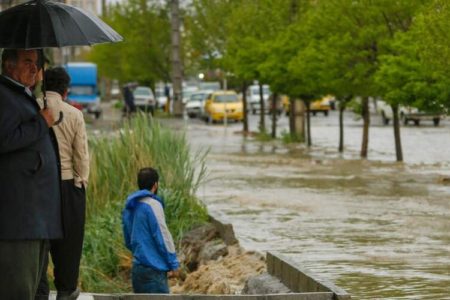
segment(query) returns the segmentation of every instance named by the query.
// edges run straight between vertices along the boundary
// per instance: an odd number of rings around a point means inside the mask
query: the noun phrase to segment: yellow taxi
[[[205,102],[205,121],[210,122],[222,121],[226,118],[228,120],[243,121],[243,105],[237,94],[233,91],[215,91],[209,95]]]
[[[319,112],[324,113],[325,116],[328,116],[328,114],[331,108],[331,101],[333,101],[334,97],[328,95],[318,100],[312,101],[310,104],[310,112],[314,115]]]
[[[333,106],[335,102],[335,97],[330,95],[328,95],[320,99],[316,100],[315,100],[310,103],[310,112],[315,116],[318,112],[323,113],[327,117],[330,110],[330,109],[334,109]],[[286,113],[286,115],[289,115],[290,109],[289,100],[288,96],[283,99],[282,97],[282,105]]]

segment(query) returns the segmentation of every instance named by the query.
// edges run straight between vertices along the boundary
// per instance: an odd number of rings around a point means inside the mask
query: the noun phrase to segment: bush
[[[90,141],[91,159],[91,172],[87,198],[87,219],[83,255],[80,273],[81,288],[90,292],[115,292],[126,291],[130,289],[129,278],[129,270],[131,263],[130,254],[124,245],[121,226],[121,212],[124,207],[126,196],[137,189],[136,178],[138,170],[143,167],[151,166],[157,169],[160,174],[160,193],[163,197],[166,204],[166,219],[176,244],[180,239],[183,233],[194,226],[207,220],[207,212],[205,207],[193,196],[206,172],[205,163],[206,151],[196,153],[192,155],[184,134],[177,134],[163,127],[144,114],[139,113],[125,124],[124,128],[113,137],[106,137]]]

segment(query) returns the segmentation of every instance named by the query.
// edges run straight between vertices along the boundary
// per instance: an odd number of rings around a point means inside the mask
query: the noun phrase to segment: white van
[[[434,112],[427,112],[421,111],[417,108],[409,106],[399,106],[399,116],[401,121],[405,126],[411,121],[417,126],[419,126],[421,121],[432,121],[435,126],[439,126],[440,120],[445,118],[445,110],[443,107],[442,112],[438,113]],[[393,112],[391,106],[384,101],[377,99],[376,102],[376,111],[380,114],[383,125],[388,125],[393,118]]]
[[[260,103],[260,89],[259,85],[251,85],[247,90],[247,95],[246,93],[247,98],[248,108],[252,113],[252,114],[256,114],[256,112],[261,110]],[[268,111],[270,107],[268,106],[270,105],[269,100],[271,93],[270,89],[268,85],[263,85],[263,91],[264,107],[266,111]]]

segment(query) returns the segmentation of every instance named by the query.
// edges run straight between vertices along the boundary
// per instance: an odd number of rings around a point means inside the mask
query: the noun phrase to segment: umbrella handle
[[[59,112],[59,116],[58,120],[56,120],[53,124],[53,126],[60,124],[62,122],[64,115],[62,111]]]

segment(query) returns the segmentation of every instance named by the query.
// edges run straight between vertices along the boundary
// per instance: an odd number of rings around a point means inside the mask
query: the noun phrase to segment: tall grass
[[[80,278],[82,289],[91,292],[116,292],[130,290],[129,277],[130,255],[124,246],[121,225],[121,212],[124,207],[126,196],[137,189],[136,179],[138,170],[143,167],[151,166],[157,169],[160,175],[160,187],[159,192],[163,197],[166,204],[166,220],[176,242],[180,239],[183,233],[197,223],[206,222],[207,214],[205,207],[195,198],[194,194],[206,172],[205,163],[206,150],[192,155],[184,134],[175,132],[163,127],[143,114],[139,114],[124,125],[123,129],[112,137],[106,137],[90,141],[91,157],[91,171],[87,199],[87,219],[83,255]]]

